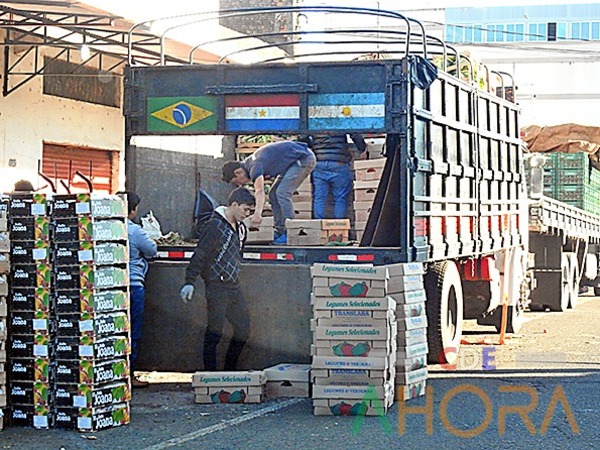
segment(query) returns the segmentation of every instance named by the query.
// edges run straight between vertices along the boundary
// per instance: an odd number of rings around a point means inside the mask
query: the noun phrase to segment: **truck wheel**
[[[569,254],[569,264],[570,280],[572,284],[572,287],[569,298],[568,308],[574,308],[577,303],[579,295],[579,265],[576,253],[571,253],[573,254]]]
[[[600,296],[600,286],[594,286],[594,296]]]
[[[524,312],[522,308],[518,306],[509,306],[507,313],[507,320],[506,333],[518,333],[521,329],[523,324]],[[496,330],[499,334],[501,332],[501,328],[502,306],[498,306],[498,313],[500,324],[496,325]]]
[[[443,261],[432,265],[425,276],[425,286],[427,297],[426,308],[428,324],[427,334],[429,350],[428,362],[438,364],[452,364],[457,360],[462,332],[463,310],[463,296],[460,275],[456,265],[453,261]]]

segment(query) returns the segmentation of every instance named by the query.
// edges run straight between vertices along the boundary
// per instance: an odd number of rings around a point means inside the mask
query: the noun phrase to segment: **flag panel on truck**
[[[300,120],[299,95],[292,94],[288,95],[246,95],[228,96],[225,100],[225,108],[226,130],[231,131],[259,132],[264,130],[273,131],[294,131],[299,128]]]
[[[311,94],[308,98],[308,129],[338,129],[348,131],[355,129],[377,129],[384,128],[385,122],[385,95],[382,91],[375,93],[354,93],[332,94]]]
[[[213,131],[217,129],[217,117],[215,113],[217,106],[217,102],[216,97],[208,96],[199,96],[197,97],[149,97],[147,100],[147,130],[158,132],[178,132],[201,131]]]

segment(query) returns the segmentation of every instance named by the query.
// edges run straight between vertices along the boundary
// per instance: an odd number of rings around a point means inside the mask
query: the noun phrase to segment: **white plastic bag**
[[[162,237],[162,233],[160,225],[158,221],[154,216],[152,211],[150,210],[146,216],[141,218],[142,227],[144,231],[145,231],[149,238],[156,240]]]

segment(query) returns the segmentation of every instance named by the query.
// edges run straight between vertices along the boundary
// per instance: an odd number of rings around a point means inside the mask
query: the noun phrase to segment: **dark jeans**
[[[204,369],[208,371],[217,371],[217,347],[221,339],[225,318],[233,325],[233,335],[228,348],[225,359],[225,371],[232,371],[236,369],[237,363],[242,350],[248,338],[250,326],[247,304],[238,283],[207,282],[206,286],[207,312],[207,325],[204,342]]]
[[[276,178],[269,192],[269,198],[271,205],[274,218],[274,223],[276,234],[279,235],[285,233],[285,219],[294,219],[295,215],[292,200],[292,196],[304,179],[308,177],[313,170],[316,164],[316,157],[311,151],[310,153],[289,167],[286,172]]]
[[[312,174],[313,190],[313,219],[326,219],[326,205],[329,193],[331,192],[334,202],[334,213],[333,218],[338,219],[347,218],[347,210],[348,200],[352,187],[352,174],[350,164],[332,161],[318,161]]]
[[[142,328],[144,308],[145,298],[145,288],[142,286],[130,286],[130,310],[131,332],[131,353],[130,358],[131,370],[133,371],[134,364],[138,354],[138,342],[142,335]]]

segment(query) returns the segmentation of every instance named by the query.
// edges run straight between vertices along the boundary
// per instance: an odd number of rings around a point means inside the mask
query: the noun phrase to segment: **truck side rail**
[[[600,217],[573,206],[542,195],[542,197],[531,201],[529,209],[530,215],[529,226],[529,230],[541,233],[556,234],[561,233],[569,237],[588,240],[591,242],[600,242]]]

